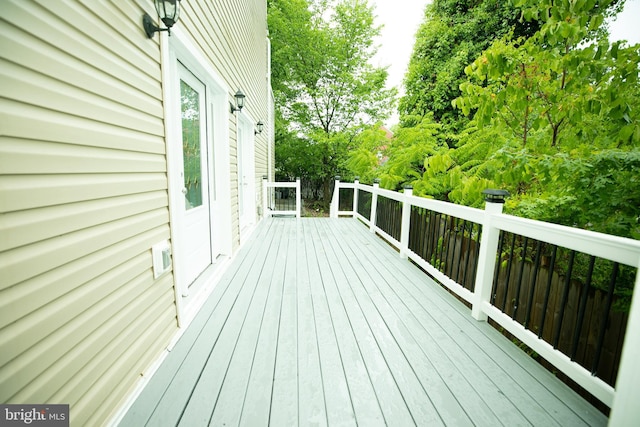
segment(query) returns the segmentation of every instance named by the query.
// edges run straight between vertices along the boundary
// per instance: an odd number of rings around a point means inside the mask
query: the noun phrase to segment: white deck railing
[[[300,180],[298,179],[294,182],[268,182],[267,178],[263,176],[263,214],[265,218],[270,216],[279,215],[294,215],[299,219],[301,215],[301,189]],[[278,190],[279,189],[293,189],[295,192],[295,203],[294,207],[291,203],[283,203],[283,198]],[[291,201],[291,197],[289,194],[287,200]]]
[[[503,312],[491,303],[491,293],[498,256],[498,243],[501,230],[636,268],[635,289],[640,288],[640,241],[502,214],[502,203],[487,202],[484,210],[413,196],[411,188],[402,193],[381,189],[377,183],[372,186],[360,184],[357,180],[353,183],[342,183],[337,176],[330,211],[330,217],[353,216],[369,225],[371,231],[382,236],[398,249],[401,256],[412,260],[453,292],[471,304],[473,317],[480,321],[492,319],[598,399],[611,408],[610,425],[636,425],[640,420],[640,406],[636,397],[640,383],[640,298],[637,291],[632,298],[623,348],[615,389],[545,341]],[[474,290],[470,291],[444,274],[409,248],[410,213],[412,205],[482,225],[479,255]],[[402,203],[402,218],[400,240],[393,237],[376,225],[376,213],[379,195]],[[358,191],[371,192],[371,208],[369,219],[358,213]],[[340,189],[353,189],[353,205],[347,210],[340,210]]]

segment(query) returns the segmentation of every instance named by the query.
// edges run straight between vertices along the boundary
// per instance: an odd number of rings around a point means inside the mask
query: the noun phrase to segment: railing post
[[[358,211],[358,196],[359,176],[356,176],[354,180],[354,184],[353,205],[353,215],[355,218]]]
[[[268,177],[265,175],[262,180],[263,194],[263,218],[268,218],[266,217],[270,216],[268,206],[268,194],[267,181]]]
[[[615,391],[608,425],[612,427],[635,425],[640,419],[640,406],[638,402],[637,392],[640,381],[640,368],[637,363],[640,358],[640,261],[637,267],[635,285],[633,293],[619,367],[617,375]]]
[[[408,258],[409,242],[410,216],[411,214],[411,204],[410,200],[412,196],[412,186],[406,185],[404,191],[402,211],[401,234],[400,239],[400,257],[404,259]]]
[[[336,176],[335,178],[334,185],[334,190],[331,202],[330,209],[330,217],[333,218],[338,218],[339,204],[339,192],[340,176]]]
[[[296,217],[299,218],[301,217],[301,181],[299,177],[297,177],[296,180]]]
[[[370,232],[375,233],[376,222],[377,208],[377,200],[378,196],[377,191],[379,189],[379,185],[380,179],[376,178],[373,183],[373,190],[371,202],[370,225]]]
[[[482,303],[490,300],[496,261],[500,231],[498,228],[493,227],[492,221],[493,215],[501,214],[503,209],[504,199],[509,193],[504,190],[486,190],[482,193],[486,194],[485,215],[482,225],[482,231],[478,261],[478,266],[475,280],[474,301],[472,305],[472,315],[474,319],[481,321],[486,321],[488,316],[482,311]]]

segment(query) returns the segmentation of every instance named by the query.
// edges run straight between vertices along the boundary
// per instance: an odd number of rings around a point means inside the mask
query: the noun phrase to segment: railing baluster
[[[549,267],[548,272],[548,277],[546,289],[543,306],[542,315],[540,326],[538,334],[538,338],[541,338],[545,322],[549,299],[555,264],[558,246],[554,245],[553,244],[553,248]]]
[[[504,295],[502,303],[502,308],[501,306],[502,311],[506,313],[507,302],[511,270],[513,262],[514,251],[515,249],[516,235],[512,234],[513,237],[511,243],[511,249],[508,261],[504,289]]]
[[[419,236],[418,247],[417,248],[420,254],[423,259],[425,258],[425,245],[427,236],[427,232],[426,227],[427,227],[426,216],[425,217],[426,210],[423,208],[414,207],[417,212],[417,220],[419,224],[419,228],[420,232]]]
[[[442,217],[446,218],[445,219],[445,225],[449,215],[442,215],[438,223],[438,233],[439,235],[438,242],[442,241],[442,243],[439,249],[438,264],[438,268],[441,272],[442,270],[443,258],[444,254],[445,244],[446,224],[443,228],[442,222],[443,224]]]
[[[604,339],[609,316],[612,303],[613,295],[617,279],[619,269],[619,265],[616,261],[613,265],[611,280],[609,284],[604,313],[600,324],[600,328],[596,348],[596,352],[591,371],[592,375],[596,375],[601,356]]]
[[[481,224],[477,224],[477,234],[476,247],[474,263],[473,272],[474,277],[476,276],[478,269],[479,262],[480,256],[480,244],[482,235],[484,232],[484,230]],[[475,287],[476,285],[474,281],[472,284],[471,292],[475,292]]]
[[[575,332],[570,355],[571,360],[574,360],[576,355],[580,337],[582,330],[588,297],[591,285],[596,256],[591,256],[590,259],[587,275],[580,300],[579,305],[579,309]]]
[[[465,240],[464,235],[467,221],[463,219],[461,238],[457,233],[456,236],[456,247],[459,239],[460,241],[460,249],[458,255],[457,269],[455,279],[455,281],[465,287],[464,280],[461,284],[459,281],[464,252],[464,246]]]
[[[429,225],[428,248],[428,252],[427,257],[428,255],[427,261],[435,266],[435,259],[434,254],[435,242],[437,242],[437,237],[435,233],[435,221],[434,217],[436,216],[435,212],[430,210],[429,213]]]
[[[455,236],[458,223],[458,218],[454,217],[449,217],[448,223],[454,227],[449,227],[449,239],[447,242],[447,262],[445,265],[448,271],[447,276],[452,277],[453,275],[453,264],[456,254]],[[451,240],[453,240],[453,247],[451,247]]]
[[[497,259],[497,265],[494,272],[492,291],[491,304],[495,305],[495,302],[497,298],[497,292],[498,288],[500,271],[502,267],[502,252],[504,245],[504,241],[506,237],[506,232],[500,231],[499,243],[497,253],[498,258]]]
[[[467,242],[467,248],[466,253],[465,266],[463,272],[463,279],[462,283],[464,288],[467,288],[467,282],[469,266],[469,262],[471,257],[472,249],[473,229],[474,223],[470,222],[469,238],[464,237],[464,232],[463,237]],[[472,286],[469,286],[468,289],[472,289]]]
[[[429,226],[428,217],[428,210],[424,209],[425,208],[420,208],[420,222],[421,226],[420,239],[420,254],[423,259],[427,260],[427,253],[428,237],[429,239],[428,232],[428,224]]]
[[[526,258],[528,246],[528,239],[529,238],[525,237],[523,243],[523,249],[521,262],[520,269],[516,286],[516,291],[514,301],[512,319],[516,320],[515,319],[517,314],[517,310],[520,302],[520,293],[522,285],[524,270],[526,262]]]
[[[531,316],[536,287],[538,274],[540,266],[540,262],[542,243],[541,241],[537,241],[535,257],[534,266],[533,276],[530,284],[530,290],[528,299],[527,304],[527,310],[523,326],[528,329],[528,327]]]
[[[570,253],[569,263],[565,279],[563,293],[560,306],[560,311],[552,343],[554,349],[557,349],[561,331],[566,303],[568,296],[573,268],[574,261],[576,252],[572,250]]]

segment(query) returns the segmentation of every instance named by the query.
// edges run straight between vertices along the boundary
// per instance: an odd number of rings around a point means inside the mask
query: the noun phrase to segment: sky
[[[416,33],[423,20],[425,7],[431,0],[370,0],[370,4],[375,4],[376,23],[383,26],[380,36],[377,41],[379,47],[377,55],[373,59],[373,66],[388,66],[388,87],[397,87],[401,95],[403,91],[402,81],[406,72],[410,57],[412,52]],[[624,10],[620,13],[615,21],[610,24],[611,40],[628,40],[631,44],[640,43],[640,0],[626,0]],[[395,113],[385,124],[389,127],[398,122],[398,117]]]
[[[388,87],[397,87],[401,94],[403,90],[402,81],[406,72],[409,61],[413,48],[416,33],[423,20],[425,7],[431,0],[370,0],[370,4],[375,4],[376,24],[382,26],[381,34],[377,41],[379,48],[377,54],[373,60],[373,66],[388,66]],[[398,122],[398,115],[396,113],[384,124],[388,127]]]

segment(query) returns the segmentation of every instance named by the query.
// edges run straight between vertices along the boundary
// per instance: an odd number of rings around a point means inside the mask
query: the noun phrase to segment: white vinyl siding
[[[152,2],[63,2],[14,0],[4,2],[0,38],[0,274],[0,401],[20,403],[70,403],[72,425],[100,425],[113,413],[139,377],[167,345],[177,329],[172,273],[153,279],[151,246],[170,237],[169,224],[159,39],[147,40],[140,24],[142,13],[152,11]]]

